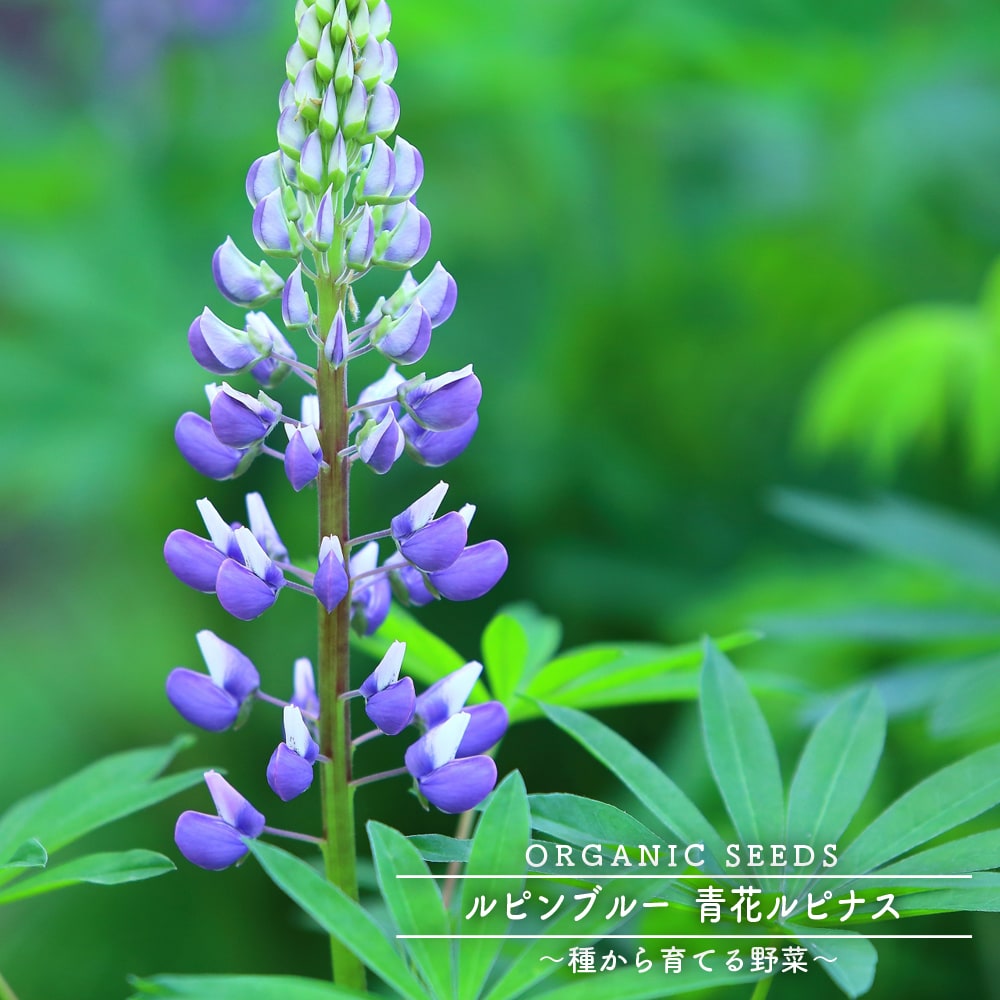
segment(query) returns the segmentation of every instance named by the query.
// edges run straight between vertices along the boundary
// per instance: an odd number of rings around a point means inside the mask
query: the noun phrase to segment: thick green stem
[[[350,625],[350,600],[345,598],[330,614],[319,604],[318,691],[321,706],[320,749],[331,761],[320,766],[323,810],[325,871],[327,879],[353,899],[358,900],[353,800],[350,704],[340,696],[350,689],[349,629]],[[336,457],[347,446],[348,430],[346,367],[334,369],[320,356],[317,375],[320,416],[320,440],[328,465],[318,475],[319,537],[334,535],[343,540],[349,539],[349,462]],[[361,961],[334,938],[330,938],[334,977],[338,985],[361,990],[365,989],[365,971]],[[320,335],[326,336],[347,291],[330,277],[321,275],[317,285]]]
[[[769,976],[758,981],[752,994],[751,1000],[765,1000],[775,977]]]
[[[17,1000],[17,996],[1,973],[0,976],[0,1000]]]

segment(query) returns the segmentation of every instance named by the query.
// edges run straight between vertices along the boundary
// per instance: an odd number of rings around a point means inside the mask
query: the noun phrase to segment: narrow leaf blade
[[[362,907],[326,880],[305,861],[275,846],[254,840],[248,843],[265,872],[286,895],[310,916],[330,935],[337,939],[398,994],[411,1000],[425,1000],[427,995],[377,924]]]

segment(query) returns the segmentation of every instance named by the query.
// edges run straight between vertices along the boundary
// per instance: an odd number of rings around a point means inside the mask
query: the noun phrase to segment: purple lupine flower
[[[260,360],[266,354],[253,346],[246,332],[235,329],[222,322],[207,306],[200,316],[193,321],[188,332],[188,341],[191,352],[198,364],[214,374],[236,374],[246,369]]]
[[[301,794],[311,786],[313,779],[313,766],[318,756],[319,748],[303,720],[300,709],[294,705],[287,705],[283,712],[284,741],[274,750],[268,764],[266,774],[269,786],[284,801],[289,801]]]
[[[346,257],[346,263],[354,270],[366,270],[370,265],[375,246],[375,233],[373,216],[369,207],[365,206],[357,222],[349,232]]]
[[[338,308],[324,344],[324,357],[335,367],[340,367],[344,362],[349,351],[350,341],[345,317],[342,309]]]
[[[220,441],[214,432],[210,422],[198,414],[189,411],[181,415],[175,426],[174,436],[177,447],[187,462],[199,473],[213,479],[224,480],[235,477],[244,471],[256,455],[256,450],[249,447],[233,447]]]
[[[482,665],[476,661],[471,661],[434,684],[419,696],[415,708],[415,716],[425,729],[433,729],[460,712],[467,713],[469,720],[455,754],[457,758],[475,756],[493,747],[505,734],[509,721],[507,709],[499,702],[493,700],[466,707],[466,703],[481,675]]]
[[[314,223],[308,234],[313,247],[320,252],[324,252],[330,248],[335,236],[335,221],[334,200],[331,187],[321,199],[317,208]],[[329,172],[332,180],[333,173],[331,168]]]
[[[305,717],[318,718],[320,710],[320,704],[316,689],[315,677],[311,661],[305,657],[295,660],[293,671],[293,695],[290,702],[301,710]]]
[[[323,464],[323,454],[317,431],[319,424],[318,398],[314,396],[305,396],[302,400],[302,421],[297,426],[287,422],[284,426],[289,442],[285,452],[284,463],[286,475],[296,492],[300,491],[307,485],[316,479]]]
[[[405,383],[405,379],[396,369],[395,364],[391,364],[383,377],[369,385],[359,393],[357,403],[363,416],[377,422],[383,419],[389,409],[398,417],[401,411],[401,406],[396,402],[380,403],[376,401],[395,398],[399,386]],[[364,405],[370,402],[372,405]]]
[[[203,659],[209,671],[208,675],[180,667],[173,670],[166,679],[166,691],[168,699],[181,716],[192,724],[209,731],[216,732],[225,730],[236,724],[252,702],[252,698],[260,683],[259,673],[253,663],[243,653],[208,630],[203,630],[196,635]]]
[[[433,684],[416,699],[415,716],[426,729],[432,729],[461,711],[479,679],[483,669],[482,664],[476,661],[470,661]]]
[[[352,581],[351,602],[352,626],[363,635],[371,635],[379,628],[388,614],[391,603],[391,588],[385,575],[379,574],[367,575],[359,581],[358,576],[370,573],[377,568],[379,554],[378,543],[373,541],[366,544],[351,555],[349,562],[349,574]]]
[[[359,690],[365,699],[365,712],[380,731],[387,735],[396,735],[404,730],[413,720],[416,698],[412,678],[406,677],[400,679],[399,675],[406,647],[404,642],[394,641],[376,668],[361,685]]]
[[[379,422],[369,421],[358,434],[358,454],[362,461],[378,474],[385,474],[400,456],[405,448],[405,438],[390,408]]]
[[[509,717],[506,707],[499,701],[492,700],[487,702],[467,706],[462,710],[469,715],[470,720],[456,753],[457,758],[471,757],[484,753],[498,743],[506,733],[509,725]]]
[[[344,557],[340,540],[335,536],[331,535],[323,538],[320,546],[318,568],[314,577],[313,587],[315,595],[327,612],[331,613],[347,594],[350,585],[344,562]]]
[[[292,227],[287,217],[283,203],[282,189],[276,189],[260,200],[255,208],[252,223],[252,231],[259,246],[267,253],[279,256],[295,256],[296,250],[292,243]]]
[[[227,558],[241,558],[241,553],[233,530],[221,517],[207,498],[201,498],[196,504],[209,536],[208,540],[183,529],[177,529],[168,536],[164,546],[164,556],[169,568],[179,580],[196,590],[206,593],[215,593],[219,568]]]
[[[367,153],[366,165],[359,177],[356,197],[359,202],[370,204],[381,204],[389,200],[392,196],[396,181],[396,159],[388,146],[381,138],[377,138],[371,147],[366,147]]]
[[[430,345],[433,325],[429,314],[419,299],[416,299],[398,319],[385,318],[379,325],[378,331],[373,338],[374,345],[379,352],[391,360],[401,364],[412,364],[422,359]]]
[[[425,381],[419,382],[403,393],[403,401],[408,412],[419,425],[431,431],[449,431],[463,426],[476,412],[482,396],[482,388],[478,377],[474,375],[471,364],[456,372],[449,372]]]
[[[396,552],[386,560],[385,565],[391,569],[390,583],[399,600],[405,604],[419,607],[432,603],[437,596],[428,589],[424,574],[409,563],[400,553]]]
[[[261,392],[256,398],[233,388],[224,382],[220,389],[213,394],[210,409],[211,429],[216,438],[224,445],[237,449],[247,449],[262,442],[278,422],[281,414],[281,406]]]
[[[385,138],[392,134],[398,125],[400,113],[400,104],[397,96],[392,88],[380,80],[374,87],[369,105],[365,124],[367,132],[370,136]]]
[[[374,258],[379,264],[392,269],[406,270],[416,265],[424,256],[429,248],[431,240],[431,228],[428,218],[410,201],[406,201],[388,209],[384,214],[381,230],[375,245]]]
[[[296,354],[293,347],[266,314],[259,312],[249,312],[246,317],[246,327],[248,334],[255,343],[266,345],[266,356],[250,369],[250,374],[263,388],[272,388],[281,383],[291,369],[284,359],[296,361]]]
[[[259,493],[254,492],[246,495],[245,501],[248,514],[248,521],[250,530],[268,556],[275,560],[287,560],[288,552],[275,527],[262,497]]]
[[[416,462],[429,467],[439,467],[451,461],[462,453],[470,442],[478,427],[478,414],[473,414],[471,418],[463,424],[451,430],[443,431],[432,431],[422,427],[406,413],[400,419],[400,426],[404,433],[407,451]]]
[[[388,314],[398,317],[416,297],[421,302],[431,319],[432,324],[435,328],[448,320],[453,312],[457,299],[457,286],[451,275],[437,262],[426,279],[418,284],[410,271],[406,273],[398,289],[382,306],[382,310]]]
[[[434,516],[448,488],[446,483],[442,482],[391,520],[391,532],[400,553],[417,568],[428,572],[446,569],[456,561],[466,547],[468,525],[464,517],[458,512],[451,512],[438,519]]]
[[[258,158],[251,166],[246,177],[246,191],[248,199],[254,207],[265,196],[280,187],[281,181],[281,160],[279,150]]]
[[[311,302],[303,284],[301,263],[295,268],[285,284],[282,294],[282,318],[286,326],[290,328],[304,327],[310,323],[313,317]]]
[[[490,757],[481,755],[458,759],[456,755],[470,720],[468,713],[460,712],[427,732],[406,750],[405,759],[406,768],[416,780],[419,793],[441,811],[450,814],[461,813],[478,805],[495,787],[497,776],[496,765]]]
[[[226,611],[240,620],[248,621],[258,617],[272,606],[285,582],[282,572],[272,561],[248,528],[240,527],[233,532],[242,559],[226,558],[219,568],[215,588],[220,603]]]
[[[393,155],[395,163],[395,177],[391,195],[392,200],[409,200],[415,195],[423,180],[424,172],[423,159],[418,149],[398,135],[393,144]]]
[[[241,252],[231,238],[227,236],[226,240],[214,253],[212,263],[213,276],[219,290],[230,302],[243,307],[254,308],[267,302],[282,291],[284,280],[265,262],[256,265]]]
[[[466,548],[458,558],[446,569],[428,574],[429,583],[444,598],[454,601],[465,601],[477,599],[492,589],[506,571],[508,564],[507,551],[499,541],[488,540]]]
[[[175,829],[175,843],[186,859],[201,868],[214,871],[222,870],[242,860],[250,852],[244,838],[255,839],[264,829],[265,817],[257,810],[217,772],[209,771],[203,776],[219,815],[215,816],[188,810],[179,816]]]

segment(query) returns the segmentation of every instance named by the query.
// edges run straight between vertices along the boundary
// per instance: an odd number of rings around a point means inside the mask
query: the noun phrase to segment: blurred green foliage
[[[478,503],[477,532],[508,544],[512,568],[490,602],[427,610],[423,618],[468,657],[494,607],[526,598],[563,621],[569,645],[612,639],[675,641],[742,628],[759,608],[817,606],[819,596],[887,580],[903,594],[941,585],[812,545],[771,519],[762,498],[777,483],[795,481],[843,492],[860,484],[850,463],[806,470],[790,446],[805,387],[835,348],[876,318],[919,302],[973,303],[1000,245],[1000,203],[994,166],[1000,159],[1000,8],[990,0],[844,0],[832,5],[793,0],[645,0],[615,7],[592,0],[481,2],[395,0],[393,39],[400,53],[401,133],[421,148],[428,169],[420,200],[434,227],[433,251],[459,280],[459,311],[437,337],[427,365],[442,371],[473,360],[486,388],[479,437],[447,474],[455,496]],[[161,694],[167,670],[197,658],[193,633],[207,626],[253,654],[269,688],[280,694],[313,641],[313,610],[289,595],[261,622],[239,629],[209,599],[185,590],[163,569],[159,547],[172,527],[197,527],[194,499],[207,493],[232,517],[245,490],[261,489],[293,554],[314,546],[311,499],[291,495],[277,466],[258,465],[239,484],[208,484],[186,468],[173,447],[171,428],[181,410],[201,408],[203,376],[185,350],[186,325],[206,302],[233,320],[211,283],[209,257],[228,232],[248,251],[253,243],[242,177],[252,159],[271,148],[282,59],[291,33],[291,3],[236,2],[226,31],[175,30],[147,51],[119,33],[100,0],[0,0],[0,335],[4,350],[0,716],[0,808],[110,751],[166,740],[181,727]],[[80,1000],[124,996],[126,972],[324,972],[325,951],[297,926],[283,899],[256,870],[209,875],[186,867],[167,878],[106,893],[90,888],[19,904],[16,925],[0,913],[0,967],[23,998]],[[995,923],[976,960],[967,949],[884,949],[886,996],[947,995],[959,964],[969,997],[1000,980]],[[964,474],[970,453],[962,424],[942,424],[942,448],[900,462],[894,485],[981,514],[996,504],[988,484],[971,496]],[[538,721],[505,746],[501,766],[522,768],[529,790],[615,794],[582,778],[576,752]],[[219,765],[268,812],[262,770],[274,743],[276,721],[259,712],[242,741],[205,736],[180,766]],[[815,656],[770,642],[737,662],[783,664],[806,684],[834,688],[883,663],[891,650],[816,646]],[[642,747],[680,756],[689,785],[707,787],[685,750],[690,714],[655,708],[608,713]],[[430,472],[402,466],[381,482],[358,475],[357,527],[371,531],[436,480]],[[145,844],[173,856],[171,804],[120,824],[99,849]],[[891,734],[884,781],[903,783],[939,753],[920,727]],[[362,797],[361,810],[410,832],[429,832],[436,822],[393,786]],[[764,701],[782,753],[799,702],[772,698]],[[282,825],[309,827],[316,819],[308,803],[281,811]],[[936,426],[920,390],[912,427]],[[395,766],[395,748],[372,747],[372,766]],[[58,963],[42,960],[58,939]]]

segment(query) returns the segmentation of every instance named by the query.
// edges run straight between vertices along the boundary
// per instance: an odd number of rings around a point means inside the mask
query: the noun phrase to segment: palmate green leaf
[[[530,842],[531,822],[526,791],[520,774],[515,771],[508,775],[491,795],[479,821],[465,875],[470,876],[518,875],[526,870],[525,852]],[[509,923],[503,903],[508,893],[515,895],[522,891],[525,880],[480,878],[462,879],[462,900],[457,929],[459,933],[493,934],[502,935],[507,931]],[[479,996],[503,943],[501,939],[469,939],[461,941],[458,954],[458,998]],[[487,916],[475,918],[474,926],[464,922],[464,915],[472,912],[475,899],[480,895],[501,901]]]
[[[407,838],[414,846],[425,861],[449,863],[454,862],[464,863],[468,861],[471,849],[471,841],[435,834],[414,835]]]
[[[380,889],[398,935],[438,935],[439,939],[409,939],[404,942],[404,946],[433,996],[442,1000],[448,1000],[455,994],[452,979],[451,942],[444,937],[450,933],[448,918],[437,883],[429,877],[430,871],[414,846],[401,833],[390,827],[373,821],[366,824]],[[415,878],[402,878],[398,876],[420,876]]]
[[[308,863],[281,849],[257,840],[249,841],[250,849],[273,882],[328,933],[339,941],[400,996],[413,1000],[427,1000],[428,994],[413,975],[379,926],[360,905],[330,883]]]
[[[128,1000],[142,1000],[149,997],[178,998],[185,1000],[359,1000],[370,995],[335,986],[331,983],[294,976],[216,975],[162,975],[145,979],[131,978],[130,983],[137,991]]]
[[[566,906],[551,921],[535,926],[540,938],[532,940],[512,939],[505,943],[501,957],[505,968],[486,996],[485,1000],[510,1000],[524,996],[529,988],[559,971],[559,965],[541,960],[543,955],[553,955],[553,947],[559,952],[570,946],[584,945],[613,932],[622,922],[621,918],[609,921],[604,908],[596,906],[582,919]],[[640,903],[653,898],[662,898],[670,883],[669,879],[637,882],[617,879],[603,882],[602,898],[613,899],[621,895]],[[536,886],[545,886],[545,882],[536,882]],[[589,977],[586,985],[592,985]]]
[[[1000,658],[994,654],[946,678],[941,685],[931,711],[930,722],[931,731],[940,738],[964,735],[995,734],[1000,728],[1000,713],[996,710],[1000,702]]]
[[[905,874],[964,874],[1000,868],[1000,830],[990,830],[954,840],[922,851],[877,870],[878,874],[890,875]]]
[[[138,849],[119,852],[112,852],[87,855],[20,880],[0,892],[0,905],[83,883],[111,885],[143,880],[159,876],[175,869],[174,863],[164,855],[152,851]]]
[[[1000,744],[984,749],[942,769],[921,782],[890,805],[872,824],[868,826],[838,859],[838,869],[853,874],[866,873],[989,809],[1000,802]]]
[[[977,872],[967,884],[950,884],[946,887],[899,896],[894,900],[893,905],[902,916],[913,916],[945,912],[1000,912],[1000,874],[993,872]]]
[[[789,638],[860,639],[872,642],[898,643],[903,642],[920,642],[938,639],[962,639],[1000,636],[1000,615],[991,612],[971,610],[964,608],[868,606],[811,613],[769,614],[755,617],[754,624],[769,636]]]
[[[740,839],[743,844],[782,844],[783,838],[784,796],[776,749],[765,719],[744,680],[715,646],[706,640],[702,684],[701,710],[706,751],[715,780]]]
[[[701,646],[695,643],[672,647],[655,644],[623,643],[614,645],[594,645],[567,652],[544,666],[523,690],[528,699],[516,701],[511,710],[512,719],[518,721],[538,715],[535,702],[589,709],[696,697],[698,692],[698,673],[702,658]],[[754,632],[744,632],[722,637],[719,641],[721,648],[732,649],[756,641],[759,636]]]
[[[539,1000],[657,1000],[661,997],[684,995],[707,989],[716,989],[755,982],[763,977],[759,973],[719,971],[704,972],[695,964],[686,963],[679,973],[663,974],[659,953],[648,949],[645,958],[654,961],[654,966],[648,973],[640,974],[633,968],[623,967],[620,971],[600,973],[585,977],[586,986],[577,975],[573,980],[555,985],[550,989],[534,995]]]
[[[30,839],[17,847],[6,860],[0,863],[0,871],[7,869],[44,868],[47,863],[48,855],[42,844],[36,839]]]
[[[129,751],[103,759],[52,787],[33,794],[10,808],[0,819],[0,857],[6,855],[28,838],[36,838],[44,844],[50,855],[95,829],[166,799],[203,780],[203,771],[192,771],[157,779],[157,775],[170,763],[179,751],[192,744],[192,738],[184,736],[167,746]],[[0,886],[17,873],[0,870]]]
[[[837,842],[864,799],[882,754],[886,725],[886,712],[875,689],[863,689],[846,695],[814,729],[802,753],[789,793],[785,843],[819,845]]]
[[[873,984],[878,960],[877,950],[871,941],[859,935],[843,938],[820,940],[809,935],[817,933],[815,925],[805,926],[786,924],[788,931],[801,935],[801,941],[811,955],[820,957],[813,967],[820,966],[839,988],[850,997],[855,998],[867,993]],[[837,933],[850,933],[839,927]]]
[[[643,824],[623,811],[609,804],[575,795],[562,793],[533,794],[528,798],[532,825],[535,830],[553,837],[556,842],[581,846],[592,843],[633,846],[659,844],[660,838]]]
[[[369,654],[374,660],[380,660],[394,640],[406,641],[406,673],[425,684],[430,684],[462,666],[466,661],[456,650],[429,630],[413,616],[393,602],[390,612],[384,623],[373,635],[365,637],[351,633],[351,646]],[[482,685],[478,685],[469,701],[482,701],[488,697]]]
[[[493,697],[508,705],[513,701],[515,692],[521,689],[554,655],[561,639],[561,626],[556,619],[543,615],[529,604],[516,604],[504,608],[487,626],[482,638],[483,660]]]
[[[943,571],[950,577],[970,583],[993,593],[1000,591],[1000,537],[976,524],[945,511],[899,498],[887,497],[868,503],[856,503],[820,495],[780,490],[774,501],[774,507],[779,516],[835,540],[911,563],[923,564]]]
[[[625,739],[598,721],[574,709],[541,703],[540,708],[554,723],[570,735],[621,780],[666,829],[686,844],[704,843],[706,850],[706,872],[720,871],[725,849],[723,840],[692,802],[655,764],[637,750]]]

